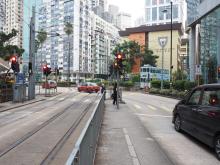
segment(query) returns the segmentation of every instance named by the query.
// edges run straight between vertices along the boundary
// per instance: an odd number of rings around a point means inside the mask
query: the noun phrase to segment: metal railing
[[[104,93],[98,103],[91,116],[81,134],[75,145],[75,147],[69,157],[66,163],[66,165],[93,165],[95,157],[98,140],[99,135],[103,118],[104,108]]]

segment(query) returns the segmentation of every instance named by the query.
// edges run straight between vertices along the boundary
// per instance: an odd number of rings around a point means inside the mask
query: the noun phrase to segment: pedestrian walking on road
[[[113,89],[113,104],[115,105],[117,102],[117,83],[115,83]]]

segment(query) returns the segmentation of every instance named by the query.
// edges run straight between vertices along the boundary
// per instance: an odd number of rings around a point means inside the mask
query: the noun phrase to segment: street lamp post
[[[173,24],[172,20],[173,22],[172,9],[173,11],[172,7],[173,9],[173,4],[172,0],[170,1],[171,7],[171,33],[170,46],[170,50],[171,48],[170,53],[170,83],[172,83],[172,68],[173,70],[172,61],[172,35],[173,27],[172,22]]]
[[[172,62],[172,42],[173,38],[172,40],[173,32],[172,34],[173,30],[173,1],[171,0],[170,3],[170,13],[171,17],[170,28],[170,83],[172,83],[172,71],[173,67]],[[161,12],[166,13],[168,12],[167,9],[165,9]]]

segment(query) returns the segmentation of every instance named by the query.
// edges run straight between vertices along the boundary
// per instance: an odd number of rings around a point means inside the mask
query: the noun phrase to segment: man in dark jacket
[[[113,104],[115,105],[117,102],[117,83],[114,84],[113,93]]]

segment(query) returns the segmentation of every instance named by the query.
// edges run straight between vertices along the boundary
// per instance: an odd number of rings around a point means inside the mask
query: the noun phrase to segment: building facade
[[[119,35],[118,33],[119,29],[117,28],[112,24],[106,21],[93,13],[91,19],[92,17],[92,50],[93,72],[95,76],[95,77],[104,78],[109,74],[109,69],[110,61],[112,61],[112,53],[113,49],[120,39],[119,40]]]
[[[159,43],[159,38],[162,37],[166,37],[167,39],[167,43],[165,47],[164,48],[164,69],[170,70],[170,56],[171,52],[170,45],[171,45],[170,40],[170,27],[169,23],[164,25],[144,26],[137,27],[133,28],[128,28],[124,31],[119,32],[122,37],[128,36],[129,40],[138,42],[140,46],[146,46],[146,47],[154,52],[154,55],[156,55],[160,58],[157,59],[157,64],[156,64],[158,68],[162,68],[162,49]],[[173,29],[172,56],[172,61],[173,71],[176,71],[179,67],[179,63],[178,63],[180,55],[180,48],[181,42],[180,44],[182,33],[182,24],[176,23],[178,24],[173,24]],[[140,62],[137,62],[138,65],[133,68],[133,72],[135,73],[139,70],[138,74],[140,71]]]
[[[189,52],[190,72],[190,80],[195,81],[196,79],[201,78],[204,83],[213,83],[220,82],[220,77],[218,77],[218,68],[220,65],[220,0],[214,0],[210,1],[208,0],[204,0],[199,2],[199,6],[198,4],[197,7],[198,14],[194,18],[192,22],[189,17],[189,22],[188,26],[190,27],[189,34],[190,38],[189,45]],[[201,73],[195,73],[197,67],[201,67]],[[200,77],[197,76],[201,75]]]
[[[131,15],[130,14],[121,12],[121,13],[118,14],[116,20],[117,18],[116,23],[116,25],[119,29],[124,30],[127,28],[131,27],[132,25],[131,19]]]
[[[38,16],[39,23],[38,29],[41,30],[41,29],[47,32],[47,38],[45,42],[40,47],[37,54],[37,61],[38,69],[40,72],[42,65],[46,64],[54,70],[59,68],[60,76],[60,80],[64,81],[68,79],[68,72],[70,68],[70,79],[77,82],[88,77],[91,77],[97,74],[103,74],[107,75],[108,71],[108,62],[110,55],[111,50],[114,43],[112,38],[118,34],[118,29],[94,13],[92,10],[91,4],[89,0],[69,1],[45,0],[39,9]],[[73,33],[68,36],[65,32],[65,23],[71,23],[73,27]]]
[[[53,69],[54,71],[56,67],[60,71],[62,80],[67,80],[68,70],[70,69],[71,78],[80,79],[80,74],[84,72],[84,71],[88,72],[89,68],[84,65],[87,65],[84,60],[88,59],[90,54],[87,53],[89,46],[89,42],[85,39],[89,38],[90,28],[89,21],[89,5],[88,1],[84,0],[76,1],[68,1],[44,0],[43,3],[39,9],[38,19],[39,21],[38,29],[42,30],[47,32],[47,38],[46,40],[39,49],[36,60],[38,65],[38,69],[40,72],[42,65],[46,64]],[[73,25],[73,33],[68,36],[65,32],[64,28],[66,23],[69,23]]]
[[[16,45],[21,48],[22,48],[23,42],[23,0],[6,0],[6,4],[5,2],[6,8],[6,19],[4,28],[4,32],[6,33],[10,33],[12,30],[13,29],[17,30],[18,32],[17,36],[12,39],[11,38],[10,44],[15,45]]]
[[[6,0],[0,0],[0,32],[4,31],[3,30],[4,25],[6,20]]]
[[[113,19],[113,22],[112,22],[115,26],[116,24],[116,22],[117,16],[119,12],[119,7],[114,5],[109,5],[108,10],[108,12],[112,15]]]
[[[171,19],[171,0],[145,0],[145,23],[147,26],[163,24],[169,23],[170,25]],[[184,16],[185,0],[173,0],[173,5],[172,9],[173,9],[172,13],[173,17],[173,23],[184,23]],[[164,12],[165,9],[168,12]]]

